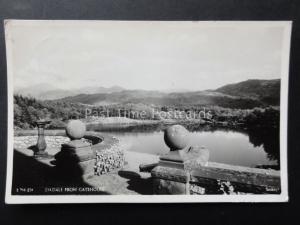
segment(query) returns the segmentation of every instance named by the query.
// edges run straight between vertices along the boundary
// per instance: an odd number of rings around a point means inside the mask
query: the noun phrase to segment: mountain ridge
[[[228,84],[214,90],[183,92],[177,92],[167,93],[158,91],[140,90],[127,90],[125,89],[117,92],[107,93],[85,94],[80,94],[59,99],[56,101],[62,101],[79,103],[93,105],[125,104],[131,103],[134,104],[142,103],[163,106],[180,106],[203,105],[215,105],[232,108],[250,108],[268,105],[279,105],[280,95],[280,79],[265,80],[253,79],[244,81],[233,84]]]
[[[120,91],[125,90],[125,89],[119,86],[104,87],[100,86],[89,86],[72,90],[68,90],[64,89],[56,88],[51,85],[44,83],[40,83],[42,84],[35,85],[25,88],[20,88],[16,90],[15,89],[15,94],[19,94],[28,97],[33,97],[42,100],[54,100],[64,98],[66,97],[79,95],[84,93],[86,94],[107,93],[119,92]]]

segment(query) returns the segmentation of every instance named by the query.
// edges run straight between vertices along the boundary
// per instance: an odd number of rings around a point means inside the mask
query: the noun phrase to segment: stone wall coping
[[[109,149],[114,145],[118,144],[119,140],[116,138],[112,136],[99,132],[91,131],[87,131],[84,136],[84,138],[91,140],[93,143],[93,139],[98,139],[102,140],[98,143],[92,145],[92,149],[95,151],[99,151],[107,149]],[[38,134],[38,130],[36,129],[33,129],[29,130],[15,130],[14,132],[14,136],[37,136]],[[44,133],[45,136],[63,136],[67,137],[64,129],[59,129],[61,130],[45,130]]]

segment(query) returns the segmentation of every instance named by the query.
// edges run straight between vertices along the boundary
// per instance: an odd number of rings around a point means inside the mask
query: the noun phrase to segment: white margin
[[[281,64],[281,86],[280,109],[280,152],[281,184],[281,194],[261,195],[256,194],[252,195],[113,195],[109,196],[105,195],[90,195],[86,196],[82,195],[29,195],[23,196],[11,194],[12,186],[13,150],[13,139],[14,135],[13,128],[13,77],[14,73],[13,68],[13,42],[10,31],[10,27],[14,25],[38,25],[41,23],[46,23],[64,25],[72,25],[80,23],[90,23],[109,22],[114,23],[118,22],[125,23],[137,23],[141,22],[156,23],[165,22],[186,23],[191,21],[100,21],[92,21],[80,20],[76,21],[68,20],[4,20],[5,32],[6,51],[7,65],[7,79],[8,113],[7,148],[7,166],[6,181],[5,204],[12,204],[60,203],[185,203],[224,202],[288,202],[288,182],[287,159],[288,98],[288,86],[289,64],[291,33],[292,21],[193,21],[199,23],[204,26],[227,26],[240,25],[275,26],[282,25],[284,29],[283,47]]]

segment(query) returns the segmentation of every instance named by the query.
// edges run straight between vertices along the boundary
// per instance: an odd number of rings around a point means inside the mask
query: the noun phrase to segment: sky
[[[280,78],[281,74],[284,33],[284,26],[280,23],[239,23],[213,22],[209,23],[197,22],[158,22],[80,21],[74,22],[66,21],[22,22],[11,22],[7,27],[6,38],[12,39],[12,58],[14,86],[15,89],[33,86],[42,83],[46,83],[56,88],[71,90],[88,86],[100,86],[104,87],[119,86],[128,89],[163,90],[198,90],[213,89],[230,83],[234,83],[250,79],[271,79]]]

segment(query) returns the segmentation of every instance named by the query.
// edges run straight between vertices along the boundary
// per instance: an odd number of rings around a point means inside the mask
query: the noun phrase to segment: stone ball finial
[[[86,131],[86,127],[84,123],[79,120],[70,120],[67,125],[66,128],[66,135],[72,140],[80,139],[84,136]]]
[[[187,146],[189,139],[188,137],[189,133],[187,129],[181,125],[173,125],[171,126],[165,130],[164,135],[164,139],[166,144],[170,149],[172,151],[183,149]]]

